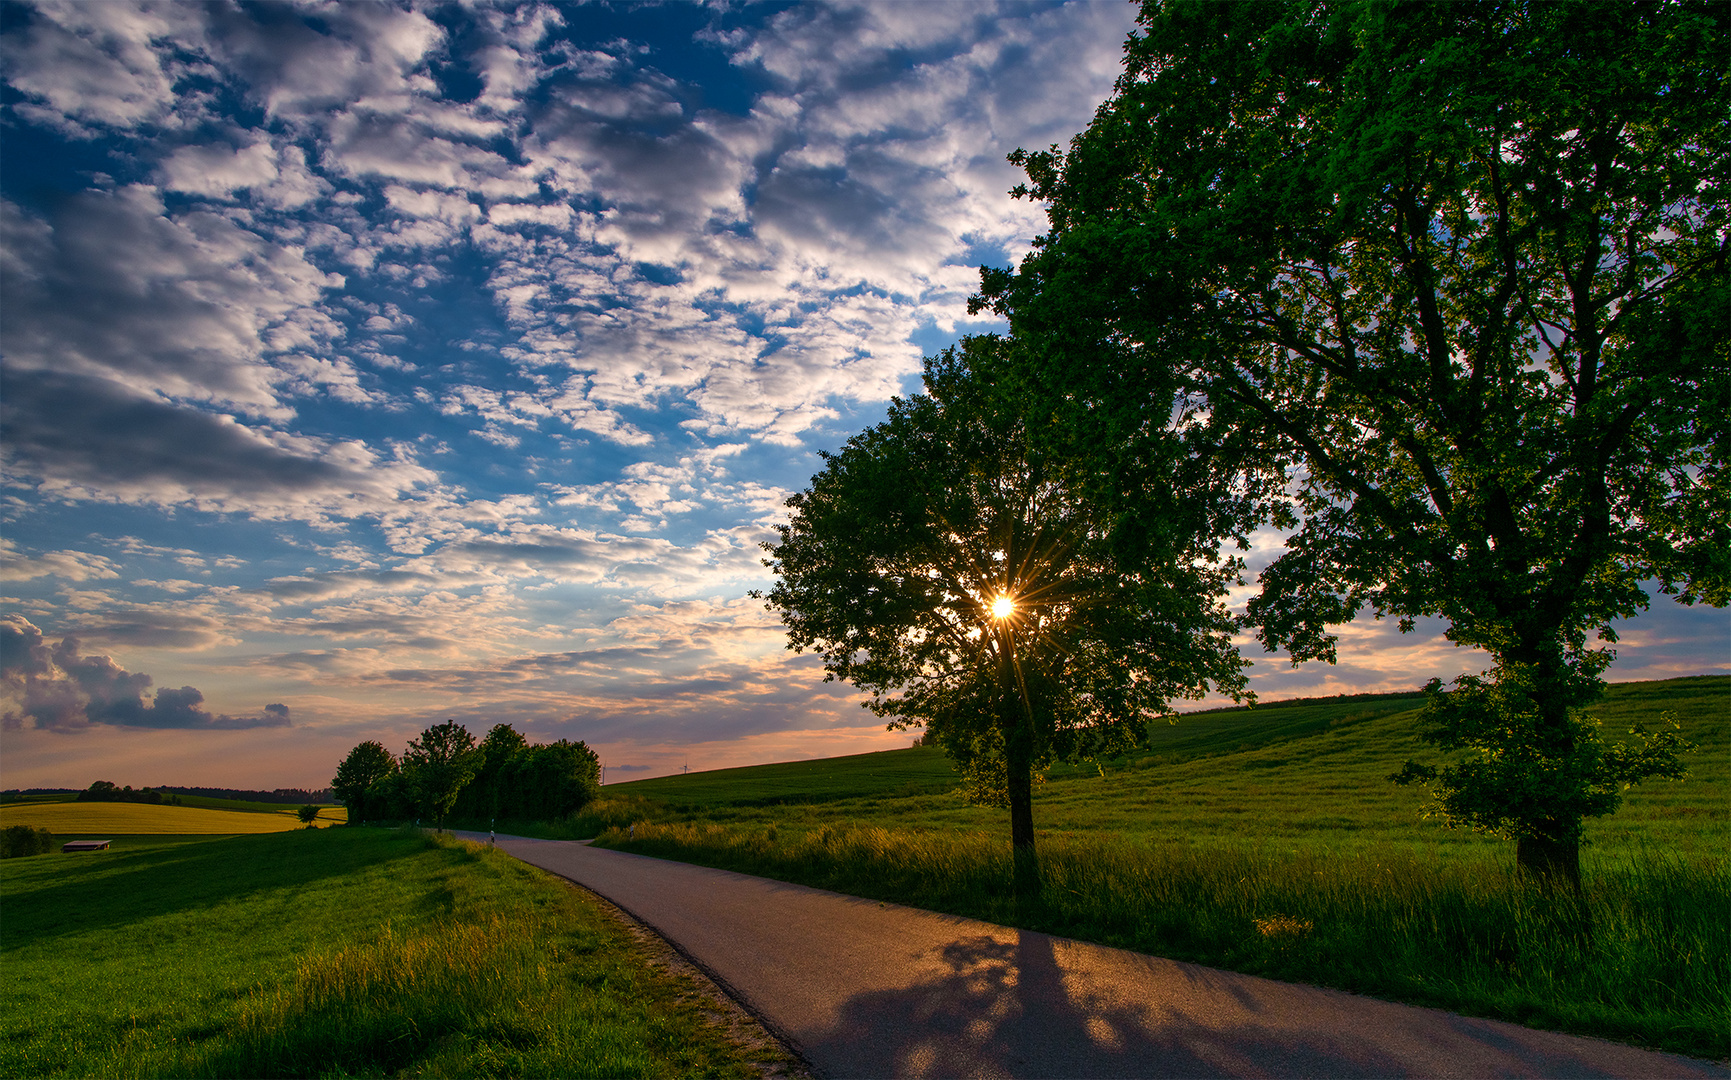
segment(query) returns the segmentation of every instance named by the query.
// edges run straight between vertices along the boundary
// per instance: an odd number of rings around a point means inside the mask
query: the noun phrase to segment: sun
[[[1000,595],[991,603],[991,613],[994,618],[1004,619],[1012,615],[1015,609],[1015,604],[1012,598],[1006,595]]]

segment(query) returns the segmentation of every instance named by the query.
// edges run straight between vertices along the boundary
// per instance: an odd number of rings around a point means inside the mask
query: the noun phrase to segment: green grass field
[[[0,984],[0,1076],[588,1076],[592,1077],[751,1076],[761,1072],[692,999],[688,982],[650,967],[636,941],[586,895],[500,853],[404,830],[338,829],[223,838],[123,837],[106,853],[37,856],[0,861],[0,952],[6,977]]]
[[[1406,758],[1434,756],[1414,735],[1417,699],[1404,695],[1290,703],[1192,714],[1152,730],[1149,746],[1124,757],[1055,769],[1035,797],[1035,824],[1043,835],[1261,847],[1295,854],[1398,850],[1432,857],[1501,858],[1509,844],[1467,832],[1446,830],[1423,817],[1427,796],[1416,788],[1399,788],[1385,780]],[[1004,811],[968,806],[952,794],[959,780],[939,749],[921,747],[845,757],[680,775],[608,785],[606,800],[642,800],[619,810],[597,807],[599,815],[809,829],[846,824],[917,830],[1008,832]],[[1658,782],[1634,788],[1619,813],[1588,824],[1588,849],[1591,857],[1624,857],[1649,849],[1688,856],[1715,856],[1731,850],[1731,676],[1614,685],[1596,712],[1610,737],[1670,710],[1699,748],[1687,757],[1692,777],[1680,783]]]
[[[1010,894],[1007,812],[965,805],[953,792],[959,781],[938,750],[920,748],[610,784],[603,799],[561,828],[608,846],[696,862],[1258,973],[1719,1058],[1731,1051],[1731,679],[1708,677],[1613,686],[1597,711],[1609,738],[1670,711],[1695,743],[1689,780],[1636,787],[1619,813],[1589,823],[1583,897],[1564,900],[1513,875],[1512,843],[1441,827],[1424,818],[1426,795],[1386,781],[1408,756],[1433,756],[1413,733],[1417,702],[1411,695],[1319,700],[1192,714],[1152,732],[1149,746],[1118,759],[1056,769],[1034,798],[1045,887],[1039,904],[1017,904]]]

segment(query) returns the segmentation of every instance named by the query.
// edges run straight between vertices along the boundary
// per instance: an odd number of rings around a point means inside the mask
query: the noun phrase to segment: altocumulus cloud
[[[349,746],[455,716],[599,742],[610,763],[721,764],[881,747],[899,741],[813,666],[745,594],[767,584],[758,546],[830,450],[880,417],[889,396],[909,391],[921,359],[967,331],[978,266],[1016,260],[1045,223],[1039,207],[1007,195],[1020,178],[1004,155],[1067,140],[1111,91],[1135,12],[1130,3],[852,2],[795,5],[12,3],[0,21],[6,166],[0,173],[1,580],[7,584],[7,786],[85,782],[64,763],[158,752],[190,781],[268,786],[317,784]],[[1350,677],[1404,686],[1459,672],[1375,647],[1384,667]],[[217,740],[174,733],[286,723],[286,710],[246,711],[255,700],[292,704],[294,731]],[[205,765],[210,745],[272,750]]]
[[[21,729],[27,720],[34,728],[63,733],[86,731],[94,725],[168,729],[223,730],[288,726],[290,708],[281,704],[268,704],[257,717],[214,715],[201,707],[205,696],[196,687],[160,688],[147,703],[143,695],[153,682],[149,674],[126,671],[107,656],[84,655],[76,637],[66,637],[51,647],[36,626],[18,615],[0,614],[0,725],[9,730]]]

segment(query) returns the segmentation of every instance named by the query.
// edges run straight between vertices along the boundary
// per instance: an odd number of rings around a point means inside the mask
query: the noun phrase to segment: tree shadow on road
[[[1593,1054],[1544,1044],[1544,1033],[1433,1013],[1433,1028],[1381,1035],[1374,1027],[1398,1006],[1310,988],[1270,983],[1265,997],[1241,977],[1198,966],[1121,953],[1101,978],[1079,973],[1059,953],[1075,945],[1037,932],[1007,930],[1013,940],[982,934],[941,947],[942,972],[901,989],[860,994],[846,1002],[833,1029],[801,1044],[819,1070],[837,1076],[920,1077],[1379,1077],[1508,1071],[1512,1061],[1520,1064],[1510,1075],[1565,1077],[1603,1076],[1626,1071],[1628,1062],[1611,1062]],[[1605,1043],[1606,1050],[1639,1053]],[[1326,994],[1319,1008],[1311,995]]]

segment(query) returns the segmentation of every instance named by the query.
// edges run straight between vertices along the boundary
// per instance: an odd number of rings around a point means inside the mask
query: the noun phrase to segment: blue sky
[[[1038,207],[1009,199],[1008,151],[1066,141],[1110,92],[1134,10],[1118,3],[152,6],[0,5],[5,489],[0,496],[7,676],[2,784],[8,787],[124,782],[322,787],[347,749],[367,738],[397,749],[429,722],[511,723],[534,739],[583,738],[603,754],[610,778],[904,746],[812,661],[786,652],[778,623],[745,593],[767,584],[758,546],[829,449],[879,419],[890,395],[915,389],[920,358],[964,334],[978,265],[1015,260],[1044,223]],[[1265,696],[1406,688],[1482,666],[1435,636],[1374,624],[1346,627],[1339,666],[1297,668],[1259,654],[1253,682]],[[1625,629],[1613,680],[1726,670],[1726,619],[1663,602]],[[1279,548],[1265,536],[1253,566]]]

